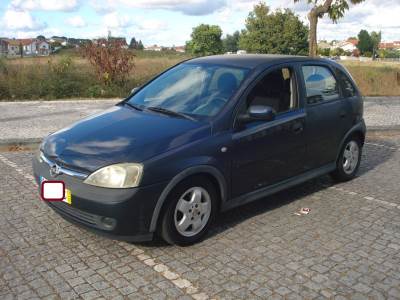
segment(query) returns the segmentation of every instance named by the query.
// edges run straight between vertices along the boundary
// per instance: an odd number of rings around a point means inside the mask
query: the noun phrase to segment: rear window
[[[336,73],[339,80],[341,81],[343,93],[343,96],[347,98],[356,96],[357,93],[355,88],[352,82],[349,78],[347,74],[345,74],[342,70],[338,69],[336,69]]]

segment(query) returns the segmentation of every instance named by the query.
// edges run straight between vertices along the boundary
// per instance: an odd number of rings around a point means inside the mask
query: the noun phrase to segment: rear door
[[[322,64],[315,63],[311,64],[302,64],[301,71],[303,90],[302,96],[304,101],[307,115],[306,120],[307,157],[306,164],[306,169],[314,169],[335,161],[338,151],[339,146],[349,127],[348,123],[351,122],[351,109],[348,102],[344,98],[340,90],[340,85],[335,73],[328,64]]]

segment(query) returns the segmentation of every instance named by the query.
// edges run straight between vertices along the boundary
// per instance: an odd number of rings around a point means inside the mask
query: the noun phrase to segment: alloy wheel
[[[174,221],[176,229],[178,233],[186,237],[190,237],[194,236],[200,232],[206,225],[210,217],[212,208],[210,195],[204,188],[200,187],[192,187],[183,193],[183,194],[178,201],[175,210],[174,217]]]

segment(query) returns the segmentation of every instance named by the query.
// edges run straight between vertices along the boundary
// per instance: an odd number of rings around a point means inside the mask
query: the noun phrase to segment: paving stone
[[[26,298],[55,299],[97,298],[114,299],[208,299],[216,298],[227,299],[323,299],[400,299],[400,272],[399,255],[400,233],[400,187],[398,179],[400,175],[400,137],[395,135],[367,138],[359,176],[351,182],[334,184],[329,177],[325,176],[251,204],[220,214],[206,239],[197,245],[185,248],[147,244],[134,245],[103,238],[68,223],[37,198],[37,186],[20,174],[30,174],[32,153],[0,153],[4,157],[14,164],[5,164],[0,158],[0,271],[0,299]],[[301,217],[293,215],[300,207],[311,207],[311,214]]]

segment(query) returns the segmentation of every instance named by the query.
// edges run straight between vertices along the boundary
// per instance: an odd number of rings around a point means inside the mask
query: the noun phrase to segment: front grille
[[[48,202],[49,205],[55,210],[59,213],[73,219],[74,220],[92,227],[95,227],[101,229],[105,229],[100,225],[101,223],[101,216],[96,215],[85,212],[76,208],[72,207],[67,204],[63,202]]]

